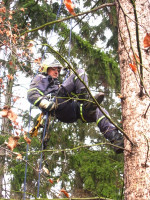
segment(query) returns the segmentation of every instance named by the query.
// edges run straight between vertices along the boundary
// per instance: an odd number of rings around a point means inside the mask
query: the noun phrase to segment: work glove
[[[49,112],[57,108],[56,103],[52,101],[48,101],[47,99],[42,99],[39,105],[40,108],[45,110]]]

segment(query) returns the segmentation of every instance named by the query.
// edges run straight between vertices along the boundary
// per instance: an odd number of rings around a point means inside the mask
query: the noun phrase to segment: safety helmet
[[[43,64],[42,67],[42,71],[43,73],[47,73],[48,68],[59,68],[61,72],[62,65],[61,64],[57,62],[54,62],[50,64]]]

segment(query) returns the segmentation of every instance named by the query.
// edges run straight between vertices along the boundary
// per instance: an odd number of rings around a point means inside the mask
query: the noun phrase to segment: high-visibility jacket
[[[32,81],[30,85],[30,89],[28,90],[27,95],[28,101],[32,104],[36,106],[38,106],[40,102],[43,98],[47,98],[46,95],[51,94],[51,96],[55,96],[57,94],[59,87],[60,84],[58,80],[59,79],[55,79],[50,76],[50,75],[42,73],[35,76],[35,77]]]

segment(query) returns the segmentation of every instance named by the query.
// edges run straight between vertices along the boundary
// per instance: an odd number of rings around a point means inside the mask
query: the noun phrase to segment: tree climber
[[[124,144],[123,137],[117,129],[103,114],[94,102],[88,100],[88,94],[84,84],[81,82],[75,74],[70,75],[61,85],[58,80],[59,74],[61,70],[62,66],[59,62],[54,62],[51,64],[43,64],[43,68],[42,73],[37,74],[31,83],[27,97],[29,102],[34,105],[39,107],[43,112],[48,112],[62,122],[72,123],[80,119],[84,122],[96,122],[100,130],[104,135],[105,138],[109,140],[112,144],[116,145],[113,150],[118,154],[123,152]],[[83,69],[78,69],[77,72],[86,85],[88,85],[88,80],[87,75]],[[103,101],[104,95],[103,93],[98,93],[95,97],[99,104]],[[109,115],[107,111],[103,107],[103,111],[108,115]]]

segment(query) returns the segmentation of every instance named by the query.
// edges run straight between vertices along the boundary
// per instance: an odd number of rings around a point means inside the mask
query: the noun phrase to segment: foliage
[[[40,194],[43,199],[48,195],[55,197],[58,195],[53,192],[51,188],[59,183],[61,188],[64,188],[70,192],[75,191],[80,187],[83,194],[87,194],[103,196],[113,198],[118,198],[122,187],[122,157],[115,157],[110,149],[100,145],[99,150],[85,148],[86,140],[90,139],[90,144],[94,145],[98,142],[104,142],[104,139],[96,129],[95,124],[84,124],[80,121],[73,124],[65,124],[55,121],[53,128],[50,127],[47,140],[44,144],[43,161],[42,166],[49,170],[48,175],[42,168],[42,173],[40,187]],[[54,30],[53,34],[57,36],[58,40],[54,48],[58,50],[67,59],[68,55],[69,34],[70,30],[68,22],[63,22],[54,26],[47,26],[43,29],[20,37],[20,33],[24,32],[29,29],[33,29],[50,21],[55,21],[59,6],[57,2],[37,1],[32,0],[24,1],[25,0],[9,1],[5,0],[1,7],[6,7],[6,9],[2,14],[3,20],[0,25],[3,26],[1,31],[2,41],[1,49],[7,56],[7,60],[4,56],[1,60],[1,65],[4,72],[0,80],[0,92],[2,96],[3,92],[7,98],[10,107],[15,107],[13,95],[13,88],[17,81],[17,73],[21,72],[27,76],[33,75],[38,68],[42,61],[41,57],[46,57],[42,44],[48,43],[50,31]],[[81,19],[77,18],[73,19],[75,24],[72,30],[71,49],[70,61],[75,68],[84,67],[89,75],[90,86],[96,87],[96,90],[103,89],[109,93],[109,97],[103,105],[108,108],[116,106],[111,91],[120,90],[120,84],[118,63],[115,51],[117,47],[116,37],[117,37],[115,13],[114,9],[105,9],[82,17]],[[23,191],[23,187],[25,171],[26,142],[24,139],[24,133],[29,121],[29,115],[28,111],[22,111],[21,115],[23,124],[23,130],[19,130],[20,137],[19,142],[21,144],[17,146],[12,153],[12,157],[8,159],[8,172],[12,174],[11,185],[12,189],[16,191]],[[33,138],[29,147],[27,178],[27,192],[31,193],[28,197],[36,196],[37,192],[38,171],[43,129],[41,128],[37,138]],[[90,1],[83,1],[85,9],[90,9],[102,3],[101,1],[94,2]],[[111,47],[111,51],[100,48],[96,44],[99,39],[106,42],[106,46]],[[89,19],[97,18],[100,14],[103,17],[97,25],[90,25]],[[108,41],[105,35],[105,29],[110,29],[115,33]],[[11,128],[7,129],[7,133],[14,136],[16,132],[15,126],[11,126]],[[62,17],[70,15],[63,5],[60,13]],[[40,56],[34,55],[32,51],[33,44],[38,43],[34,47],[38,49]],[[1,145],[8,140],[9,136],[0,136]],[[115,119],[120,118],[120,112],[111,110]],[[22,159],[16,160],[17,153],[21,153]],[[36,120],[31,117],[31,127]],[[80,8],[75,8],[75,12],[80,12]],[[78,34],[75,30],[75,26],[79,29]],[[78,151],[73,148],[81,146]],[[14,191],[13,196],[18,197]],[[110,18],[112,23],[110,24]]]
[[[90,85],[96,85],[97,82],[101,81],[103,86],[109,86],[112,88],[120,89],[120,81],[119,77],[120,75],[118,65],[111,56],[110,54],[107,54],[103,52],[100,48],[93,48],[92,44],[89,41],[85,40],[76,34],[72,32],[72,48],[71,52],[74,56],[72,57],[79,59],[80,59],[80,63],[83,68],[84,66],[87,70],[87,73],[90,75],[89,78]],[[61,31],[60,33],[62,37],[67,37],[65,36],[69,34],[69,30],[62,23],[61,27]],[[62,46],[63,44],[60,39],[60,48],[62,52],[66,52],[65,46]],[[78,51],[78,54],[75,54],[76,51]]]
[[[92,194],[97,196],[110,197],[108,198],[118,199],[120,195],[117,195],[121,192],[123,185],[123,178],[122,180],[123,172],[123,164],[118,161],[117,162],[116,156],[112,152],[105,149],[97,151],[87,150],[89,149],[84,149],[82,150],[81,150],[71,157],[70,161],[73,166],[71,167],[74,167],[76,172],[80,174],[83,180],[84,189],[91,191]]]

